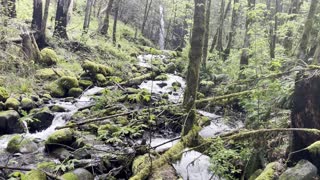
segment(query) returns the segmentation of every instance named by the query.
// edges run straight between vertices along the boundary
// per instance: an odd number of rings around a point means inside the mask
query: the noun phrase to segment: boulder
[[[302,160],[298,162],[297,165],[291,168],[289,168],[281,175],[279,179],[282,180],[304,180],[319,179],[319,178],[317,174],[317,169],[313,164],[306,160]]]
[[[89,80],[79,80],[79,85],[84,88],[85,88],[89,87],[93,85],[93,82]]]
[[[70,129],[61,129],[56,131],[48,137],[48,138],[45,142],[45,146],[47,151],[51,152],[55,149],[59,148],[60,147],[59,144],[70,146],[71,146],[73,142],[75,142],[74,132]]]
[[[58,148],[56,149],[51,152],[50,151],[50,156],[54,157],[55,158],[60,160],[61,161],[66,160],[64,159],[68,159],[72,156],[71,154],[67,149],[63,148]]]
[[[48,86],[47,88],[49,91],[51,96],[56,98],[60,98],[64,97],[66,93],[65,89],[61,86],[59,85],[58,81],[53,81],[55,82],[51,82]]]
[[[80,88],[71,88],[68,92],[68,96],[72,97],[77,98],[83,93],[83,90]]]
[[[61,76],[59,75],[63,75],[65,74],[61,71],[57,69],[54,70],[50,68],[43,68],[45,69],[40,69],[36,71],[35,78],[42,80],[51,81],[58,79]]]
[[[102,74],[105,76],[111,75],[113,73],[113,69],[110,67],[100,64],[90,61],[86,60],[82,65],[83,70],[91,74],[91,75]]]
[[[166,68],[166,72],[169,73],[174,73],[176,69],[176,65],[175,64],[171,62],[171,63],[168,64]]]
[[[9,94],[6,89],[0,86],[0,103],[1,101],[4,102],[9,98]]]
[[[0,135],[6,134],[23,133],[24,131],[23,125],[20,123],[19,119],[20,117],[18,113],[14,110],[7,110],[9,111],[4,111],[0,112]]]
[[[88,170],[81,168],[77,168],[79,169],[76,169],[63,175],[62,178],[62,179],[67,180],[93,180],[94,178],[94,177]]]
[[[46,180],[47,178],[46,179],[46,175],[43,171],[37,170],[32,170],[27,173],[26,174],[25,179],[28,180]]]
[[[35,104],[32,99],[28,98],[23,98],[21,101],[21,108],[24,110],[29,111],[35,107]]]
[[[283,167],[280,163],[276,162],[271,162],[273,163],[269,163],[259,176],[255,179],[258,180],[270,180],[277,179],[278,177],[278,173]]]
[[[29,131],[30,133],[34,133],[38,131],[38,132],[46,129],[51,126],[52,122],[54,118],[54,115],[50,112],[48,108],[46,107],[47,108],[37,109],[33,111],[31,117],[36,120],[34,120],[30,122],[28,122]]]
[[[18,110],[20,103],[17,99],[13,98],[8,98],[5,102],[5,106],[7,109],[11,109]]]
[[[70,76],[62,76],[59,80],[58,78],[58,82],[57,82],[63,89],[68,90],[72,88],[76,88],[79,87],[79,83],[77,79],[77,78]]]
[[[24,137],[21,135],[14,135],[9,141],[6,150],[11,153],[23,153],[21,154],[31,153],[37,150],[38,148],[37,144],[30,139],[31,138]]]
[[[67,110],[63,107],[58,105],[54,105],[50,107],[50,110],[53,112],[67,112]]]
[[[106,82],[107,80],[103,74],[96,74],[96,76],[95,77],[97,82],[101,84],[107,83]]]
[[[40,55],[41,56],[39,64],[40,63],[42,65],[49,66],[56,65],[58,61],[58,57],[55,51],[51,49],[47,48],[45,48],[41,50]]]

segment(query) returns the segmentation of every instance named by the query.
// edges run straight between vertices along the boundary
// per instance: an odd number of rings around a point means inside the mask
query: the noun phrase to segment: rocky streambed
[[[178,140],[168,143],[164,143],[178,137],[181,129],[180,121],[184,118],[181,109],[174,105],[181,102],[185,85],[184,79],[176,73],[172,63],[165,65],[161,62],[162,69],[153,65],[152,61],[166,61],[166,56],[142,55],[138,59],[137,69],[143,69],[141,74],[151,71],[161,71],[156,75],[147,76],[123,83],[108,84],[106,80],[111,70],[106,67],[86,62],[83,68],[88,74],[79,80],[90,87],[92,77],[97,78],[92,84],[100,85],[105,87],[97,87],[85,88],[84,92],[76,93],[78,98],[47,98],[45,104],[27,118],[21,118],[14,108],[0,113],[0,127],[9,127],[1,130],[0,145],[0,166],[5,166],[10,168],[0,168],[0,178],[14,177],[18,179],[24,177],[31,179],[45,177],[53,179],[59,176],[65,179],[76,177],[80,179],[128,179],[134,172],[134,165],[136,157],[146,154],[152,146],[156,152],[162,153],[174,145]],[[209,157],[196,151],[190,151],[186,149],[186,153],[183,154],[181,160],[170,165],[171,169],[172,179],[180,177],[191,180],[217,178],[209,170]],[[215,136],[241,127],[241,123],[226,123],[222,117],[199,109],[199,115],[207,119],[208,125],[201,130],[199,135],[206,138]],[[69,86],[73,81],[61,78],[50,85],[52,95],[59,97],[75,93],[75,88]],[[79,122],[85,122],[89,119],[94,121],[80,125]],[[58,128],[69,124],[72,128]],[[133,112],[122,115],[114,116],[125,112]],[[62,88],[58,85],[62,82]],[[98,109],[98,113],[92,113]]]

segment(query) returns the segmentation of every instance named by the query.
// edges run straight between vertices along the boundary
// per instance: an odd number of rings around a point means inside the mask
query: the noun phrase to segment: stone
[[[5,106],[7,109],[11,109],[18,110],[20,105],[20,103],[17,99],[13,98],[8,98],[5,102]]]
[[[46,179],[46,175],[43,171],[37,170],[32,170],[27,173],[26,174],[25,179],[28,180],[46,180],[47,178]]]
[[[72,97],[77,98],[80,96],[81,96],[81,95],[83,92],[84,91],[80,88],[71,88],[68,92],[68,96]]]
[[[21,101],[21,108],[24,110],[29,111],[35,107],[35,104],[32,99],[28,98],[23,98]]]
[[[70,129],[61,129],[56,131],[48,137],[48,138],[45,142],[46,151],[47,150],[50,152],[60,147],[59,144],[70,146],[71,146],[74,141],[75,143],[75,139],[73,131]]]
[[[50,107],[50,110],[53,112],[67,112],[67,110],[63,107],[58,105],[54,105]]]
[[[77,79],[77,78],[70,76],[62,76],[60,79],[59,78],[57,84],[58,82],[59,86],[66,90],[68,90],[72,88],[76,88],[79,87],[79,83]]]
[[[79,169],[76,169],[70,172],[64,174],[62,177],[63,180],[94,180],[94,176],[87,170],[82,168],[77,168]]]
[[[171,63],[168,64],[166,68],[166,72],[169,73],[174,73],[176,69],[176,65],[175,64],[171,62]]]
[[[61,76],[58,75],[63,75],[65,74],[57,69],[55,69],[55,72],[53,69],[49,68],[43,68],[45,69],[40,69],[36,71],[35,78],[36,78],[40,80],[52,81],[57,79]]]
[[[83,70],[91,74],[91,75],[102,74],[105,76],[112,75],[113,71],[114,70],[110,67],[100,64],[90,61],[86,60],[82,65]]]
[[[57,98],[61,98],[65,96],[66,92],[64,88],[58,84],[58,81],[53,81],[55,82],[51,82],[47,88],[49,91],[51,96]]]
[[[269,163],[259,176],[255,179],[258,180],[270,180],[277,179],[278,177],[278,172],[282,167],[282,165],[280,163],[276,162],[271,162],[273,163]]]
[[[51,126],[52,122],[54,118],[54,116],[49,110],[46,106],[45,108],[40,109],[36,109],[31,112],[32,116],[31,114],[32,119],[36,119],[34,121],[28,122],[29,132],[32,133],[38,132],[46,129]]]
[[[63,148],[58,148],[50,152],[50,156],[51,156],[58,159],[62,161],[66,159],[68,159],[72,156],[71,154],[67,149]]]
[[[87,88],[93,85],[93,82],[89,80],[79,80],[79,85],[84,88]]]
[[[282,174],[281,175],[279,179],[282,180],[306,180],[317,179],[319,178],[317,174],[317,169],[313,164],[306,160],[302,160],[298,162],[297,165],[291,168],[289,168]]]
[[[0,86],[0,103],[1,101],[4,102],[9,98],[9,94],[7,90],[4,88]]]
[[[24,131],[23,125],[21,124],[19,120],[20,116],[15,110],[7,110],[9,111],[4,111],[0,112],[0,135],[9,134],[19,133],[23,133]]]
[[[11,153],[20,153],[24,154],[31,153],[35,151],[37,151],[38,147],[36,143],[31,140],[30,138],[24,137],[20,135],[14,135],[9,141],[6,150]]]
[[[41,50],[40,55],[41,56],[39,64],[40,63],[42,65],[49,66],[56,65],[58,61],[58,57],[55,51],[51,49],[47,48],[45,48]]]
[[[106,82],[107,80],[103,74],[96,74],[96,76],[95,77],[97,82],[102,83],[102,84]]]

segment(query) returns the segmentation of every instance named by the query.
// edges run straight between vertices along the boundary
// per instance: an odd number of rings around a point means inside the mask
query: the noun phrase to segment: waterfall
[[[160,24],[159,39],[159,46],[162,51],[165,47],[164,48],[165,44],[165,31],[164,16],[164,10],[162,5],[160,5]]]

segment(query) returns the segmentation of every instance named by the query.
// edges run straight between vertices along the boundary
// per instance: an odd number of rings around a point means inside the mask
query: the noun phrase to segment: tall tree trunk
[[[113,31],[112,35],[113,45],[115,46],[117,41],[116,37],[117,27],[118,16],[120,7],[121,0],[117,0],[115,8],[114,22],[113,27]]]
[[[270,51],[270,56],[273,60],[275,57],[275,52],[277,40],[278,21],[278,14],[280,11],[281,6],[280,3],[281,3],[280,0],[275,0],[275,5],[276,5],[275,9],[274,18],[274,27],[273,29],[271,25],[271,29],[272,28],[271,32],[271,36]]]
[[[67,31],[66,30],[67,24],[68,12],[71,1],[72,0],[58,0],[56,14],[55,22],[56,22],[54,31],[53,35],[56,37],[62,38],[64,39],[68,39]]]
[[[186,135],[192,128],[195,123],[195,118],[196,114],[195,103],[199,80],[199,73],[202,56],[204,38],[205,30],[205,10],[206,0],[194,0],[195,7],[194,12],[194,20],[191,41],[191,48],[189,54],[189,62],[187,75],[186,80],[187,85],[185,90],[184,95],[183,105],[188,113],[188,117],[187,117],[183,128],[182,135]]]
[[[291,53],[293,45],[293,38],[294,40],[293,36],[292,38],[293,34],[291,27],[287,32],[285,38],[283,42],[283,45],[286,51],[286,54],[291,55]],[[291,6],[289,10],[289,14],[292,15],[296,15],[289,18],[289,21],[294,21],[296,20],[296,16],[299,12],[300,10],[301,0],[291,0]]]
[[[42,18],[43,14],[42,7],[42,0],[33,0],[33,10],[32,23],[31,28],[36,32],[35,34],[35,38],[38,39],[41,32],[42,24]],[[38,46],[40,42],[37,41],[38,44]]]
[[[85,12],[85,17],[83,27],[83,32],[86,33],[87,33],[89,28],[90,22],[91,13],[92,5],[92,0],[87,0],[87,2]]]
[[[234,38],[236,35],[236,29],[238,20],[239,10],[239,0],[234,0],[233,5],[232,15],[231,22],[231,29],[229,33],[228,40],[226,48],[224,52],[224,60],[226,60],[230,54],[231,49],[233,46],[234,42]]]
[[[222,52],[223,50],[223,34],[224,18],[225,2],[225,0],[221,0],[220,16],[220,21],[218,29],[217,42],[216,49],[218,52]]]
[[[49,12],[50,0],[46,0],[45,5],[44,12],[41,25],[41,30],[39,34],[39,38],[38,36],[37,41],[39,48],[42,48],[46,46],[46,31],[48,16]]]
[[[249,13],[254,9],[255,5],[255,0],[247,0],[248,4],[248,8],[246,17],[245,32],[244,44],[243,47],[240,59],[240,70],[243,70],[249,63],[249,52],[248,48],[250,48],[250,31],[250,27],[253,23],[254,20],[249,16]],[[240,78],[243,76],[241,71],[240,74]]]
[[[149,14],[153,0],[146,0],[145,9],[144,13],[142,26],[141,29],[142,34],[144,34],[145,26],[148,19]]]
[[[307,59],[308,51],[308,47],[310,36],[310,34],[314,27],[313,26],[318,4],[319,0],[312,0],[311,2],[309,11],[308,16],[305,23],[304,30],[302,37],[300,41],[299,47],[297,53],[297,58],[306,61]]]
[[[106,10],[106,14],[104,19],[103,24],[99,30],[100,34],[105,35],[109,34],[108,33],[109,23],[109,16],[111,12],[112,8],[112,7],[114,0],[109,0],[108,5]]]
[[[202,65],[205,69],[206,67],[207,58],[208,52],[209,36],[209,31],[210,31],[209,27],[210,23],[210,16],[211,0],[207,0],[207,5],[206,12],[205,17],[206,15],[205,24],[205,32],[204,39],[203,52]]]

